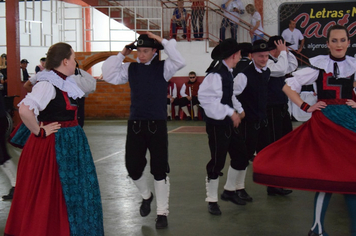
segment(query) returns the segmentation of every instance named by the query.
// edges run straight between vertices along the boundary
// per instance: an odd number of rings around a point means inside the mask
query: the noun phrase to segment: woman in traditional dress
[[[293,77],[287,79],[283,90],[294,103],[306,112],[313,113],[311,119],[289,134],[261,151],[254,160],[254,181],[266,185],[316,191],[315,201],[314,222],[308,236],[314,236],[319,235],[328,236],[324,229],[324,218],[332,193],[339,193],[344,194],[350,215],[351,229],[352,235],[356,236],[356,160],[355,156],[356,150],[356,102],[352,100],[356,69],[356,59],[345,55],[350,42],[348,30],[343,26],[335,25],[329,28],[327,35],[327,45],[330,51],[329,55],[321,55],[310,59],[312,67],[299,70],[293,73]],[[312,84],[314,81],[317,85],[318,102],[311,106],[304,102],[299,95],[302,85]]]
[[[74,52],[70,45],[63,43],[57,43],[50,47],[47,54],[46,70],[38,74],[38,82],[20,103],[19,113],[23,122],[32,133],[24,146],[19,162],[16,189],[5,230],[5,236],[20,235],[52,236],[87,235],[97,236],[103,235],[103,219],[100,192],[95,168],[87,139],[83,130],[78,124],[76,116],[77,111],[76,100],[84,95],[70,75],[74,73],[76,65]]]

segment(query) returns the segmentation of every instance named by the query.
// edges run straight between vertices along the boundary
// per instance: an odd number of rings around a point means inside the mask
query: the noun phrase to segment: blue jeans
[[[231,36],[233,39],[237,40],[237,33],[238,25],[226,18],[223,18],[222,23],[221,21],[220,34],[220,40],[225,40],[225,31],[228,26],[230,26]]]

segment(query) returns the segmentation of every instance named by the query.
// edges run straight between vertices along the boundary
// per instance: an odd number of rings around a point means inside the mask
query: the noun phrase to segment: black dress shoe
[[[167,121],[171,121],[171,119],[172,121],[171,116],[167,116]]]
[[[239,198],[245,201],[252,202],[253,199],[248,194],[245,190],[246,189],[239,189],[241,190],[236,190],[236,193]]]
[[[238,197],[236,193],[237,192],[235,192],[224,190],[224,191],[221,195],[221,199],[225,201],[230,201],[238,205],[246,205],[246,202]]]
[[[199,118],[198,117],[194,117],[193,120],[195,121],[199,121]]]
[[[175,116],[175,120],[180,120],[180,117],[179,116]]]
[[[271,187],[267,187],[268,196],[269,195],[273,196],[276,195],[283,195],[281,196],[287,195],[293,192],[292,190],[286,190],[282,188]]]
[[[168,224],[167,216],[163,215],[157,215],[156,222],[156,229],[162,229],[167,228]]]
[[[209,202],[208,206],[208,210],[210,214],[215,215],[221,215],[221,212],[219,206],[216,202]]]
[[[13,199],[13,195],[14,193],[15,187],[13,187],[8,191],[10,192],[6,195],[2,196],[2,199],[5,200],[12,200]]]
[[[184,119],[187,121],[191,121],[192,120],[191,116],[188,116]]]
[[[150,213],[151,209],[150,205],[153,199],[153,195],[151,192],[151,197],[148,199],[143,199],[141,204],[140,211],[140,215],[143,217],[147,216]]]
[[[308,236],[318,236],[322,235],[322,233],[320,234],[316,233],[311,230],[310,230],[308,234]]]

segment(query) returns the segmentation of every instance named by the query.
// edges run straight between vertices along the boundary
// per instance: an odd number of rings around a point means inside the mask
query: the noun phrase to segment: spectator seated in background
[[[179,113],[179,99],[177,95],[177,87],[175,83],[170,81],[168,82],[167,93],[167,121],[171,120],[171,117],[173,117],[172,110],[172,106],[174,106],[174,110],[175,120],[180,120]]]
[[[181,97],[180,102],[181,109],[182,109],[186,116],[186,120],[192,120],[192,116],[193,114],[194,116],[194,120],[197,121],[198,119],[198,107],[199,103],[197,95],[198,95],[198,91],[200,84],[201,83],[197,81],[196,77],[196,73],[192,70],[189,74],[189,81],[182,85],[180,92]],[[191,103],[192,115],[189,112],[187,105]]]
[[[182,0],[178,0],[177,4],[177,8],[174,9],[172,20],[172,36],[175,40],[177,37],[177,27],[182,27],[183,29],[183,39],[186,39],[187,29],[186,24],[187,12],[185,8],[183,7],[184,3]]]

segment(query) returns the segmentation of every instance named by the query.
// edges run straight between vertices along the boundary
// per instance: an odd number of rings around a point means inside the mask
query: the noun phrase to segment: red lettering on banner
[[[332,21],[328,23],[327,23],[324,28],[323,31],[322,35],[325,37],[327,37],[327,32],[330,27],[334,25],[335,25],[337,24],[333,21]]]
[[[350,24],[347,28],[348,32],[349,30],[350,37],[354,36],[356,33],[356,22],[354,22]]]
[[[305,28],[307,25],[309,21],[309,14],[305,13],[303,13],[299,14],[298,16],[296,16],[294,20],[296,21],[296,24],[302,17],[306,18],[301,22],[301,25],[300,23],[301,28]]]
[[[306,13],[302,13],[297,16],[294,19],[298,25],[298,21],[300,21],[300,28],[302,29],[306,28],[304,32],[304,36],[308,38],[314,37],[318,38],[325,37],[326,39],[327,34],[327,30],[332,26],[337,24],[341,25],[345,25],[350,22],[349,21],[350,14],[346,14],[340,19],[336,22],[337,21],[331,21],[324,26],[322,30],[321,29],[322,25],[317,21],[312,23],[309,25],[310,16]],[[351,37],[356,34],[356,22],[352,22],[347,28]]]
[[[313,36],[317,38],[321,38],[323,36],[318,33],[321,27],[321,24],[319,22],[315,22],[311,24],[305,29],[304,34],[304,36],[308,37],[306,38],[311,38]],[[310,32],[311,31],[313,32]]]
[[[343,18],[338,20],[338,24],[341,25],[345,25],[350,21],[348,19],[350,15],[349,14],[345,14]]]

